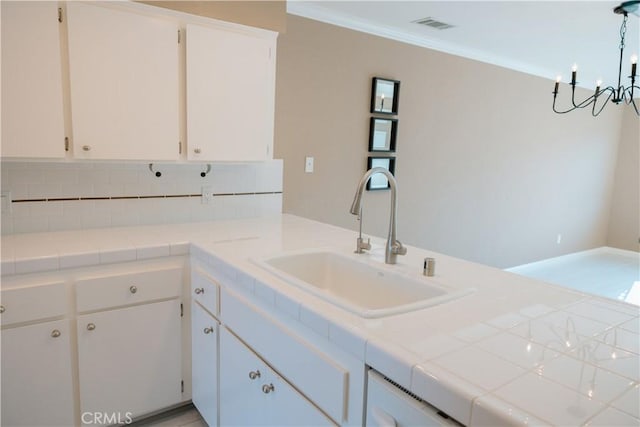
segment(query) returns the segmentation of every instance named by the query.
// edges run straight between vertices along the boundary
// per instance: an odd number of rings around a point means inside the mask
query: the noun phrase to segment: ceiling
[[[593,89],[598,78],[603,81],[602,86],[616,86],[619,59],[620,29],[623,17],[612,12],[621,1],[485,1],[481,0],[471,1],[333,1],[289,1],[286,8],[289,13],[485,62],[554,80],[560,74],[565,82],[570,81],[572,64],[578,64],[578,85]],[[637,15],[629,14],[623,65],[623,85],[629,85],[630,55],[639,53],[640,35],[640,19]],[[444,30],[433,29],[413,22],[428,17],[455,26]]]

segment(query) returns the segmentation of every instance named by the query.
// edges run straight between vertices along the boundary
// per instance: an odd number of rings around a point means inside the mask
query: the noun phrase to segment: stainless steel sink
[[[394,267],[363,262],[349,256],[329,251],[315,251],[280,255],[258,260],[257,264],[288,282],[333,304],[365,318],[374,318],[403,313],[437,305],[467,295],[475,290],[471,288],[456,289],[439,284],[428,278],[420,276],[411,277],[392,271]]]

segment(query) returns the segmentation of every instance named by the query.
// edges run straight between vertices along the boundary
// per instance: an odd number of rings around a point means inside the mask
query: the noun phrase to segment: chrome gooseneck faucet
[[[376,167],[367,171],[363,176],[358,185],[350,211],[354,215],[360,215],[361,211],[361,202],[364,188],[371,176],[377,173],[381,173],[385,175],[389,182],[391,190],[391,203],[390,214],[389,231],[385,249],[385,264],[396,264],[397,255],[406,255],[406,248],[402,246],[401,242],[396,239],[396,223],[397,201],[397,184],[395,178],[387,169],[380,167]]]

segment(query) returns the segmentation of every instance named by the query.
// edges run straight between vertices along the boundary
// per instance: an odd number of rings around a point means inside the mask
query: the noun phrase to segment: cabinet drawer
[[[76,282],[77,312],[85,312],[158,300],[176,297],[180,296],[182,283],[182,268],[168,268],[149,271],[105,276],[82,279]]]
[[[193,299],[198,302],[208,311],[217,317],[219,316],[219,283],[203,270],[197,267],[192,270],[191,287],[191,294]]]
[[[220,328],[220,426],[239,425],[287,426],[337,426],[311,402],[274,371],[256,354],[225,328]]]
[[[2,290],[1,295],[2,312],[1,317],[2,325],[7,326],[11,324],[31,321],[56,317],[65,315],[67,311],[67,297],[65,284],[62,282],[56,282],[39,285],[12,289]]]
[[[225,288],[222,292],[221,316],[224,323],[258,353],[275,369],[295,386],[320,408],[339,424],[347,418],[348,371],[335,362],[331,358],[301,339],[293,335],[281,324],[242,297]]]

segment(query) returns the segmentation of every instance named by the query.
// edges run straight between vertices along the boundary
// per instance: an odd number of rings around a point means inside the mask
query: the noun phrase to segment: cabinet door
[[[187,24],[187,69],[186,73],[187,95],[187,151],[189,160],[203,160],[240,161],[264,160],[272,157],[275,85],[275,34],[265,32],[265,36],[257,35],[226,29],[217,29]]]
[[[275,372],[237,338],[225,328],[220,328],[220,425],[316,426],[335,425],[330,419]]]
[[[77,316],[80,396],[81,412],[96,412],[114,414],[124,420],[178,403],[182,400],[181,385],[181,331],[180,302],[175,299],[166,301]]]
[[[74,425],[74,399],[71,368],[70,326],[68,320],[60,320],[2,330],[1,335],[2,348],[1,355],[1,390],[2,415],[1,424],[7,426],[36,426],[40,425],[53,426],[67,426]]]
[[[1,57],[2,93],[1,98],[2,142],[1,157],[20,157],[65,158],[65,152],[60,43],[57,2],[34,2],[2,1],[1,6],[1,38],[2,42]]]
[[[68,2],[68,17],[69,57],[74,154],[77,158],[100,159],[176,160],[179,156],[178,105],[178,28],[176,24],[158,18],[154,18],[131,12],[80,2]]]
[[[207,312],[206,312],[198,303],[192,303],[192,401],[209,426],[218,426],[218,321]]]

